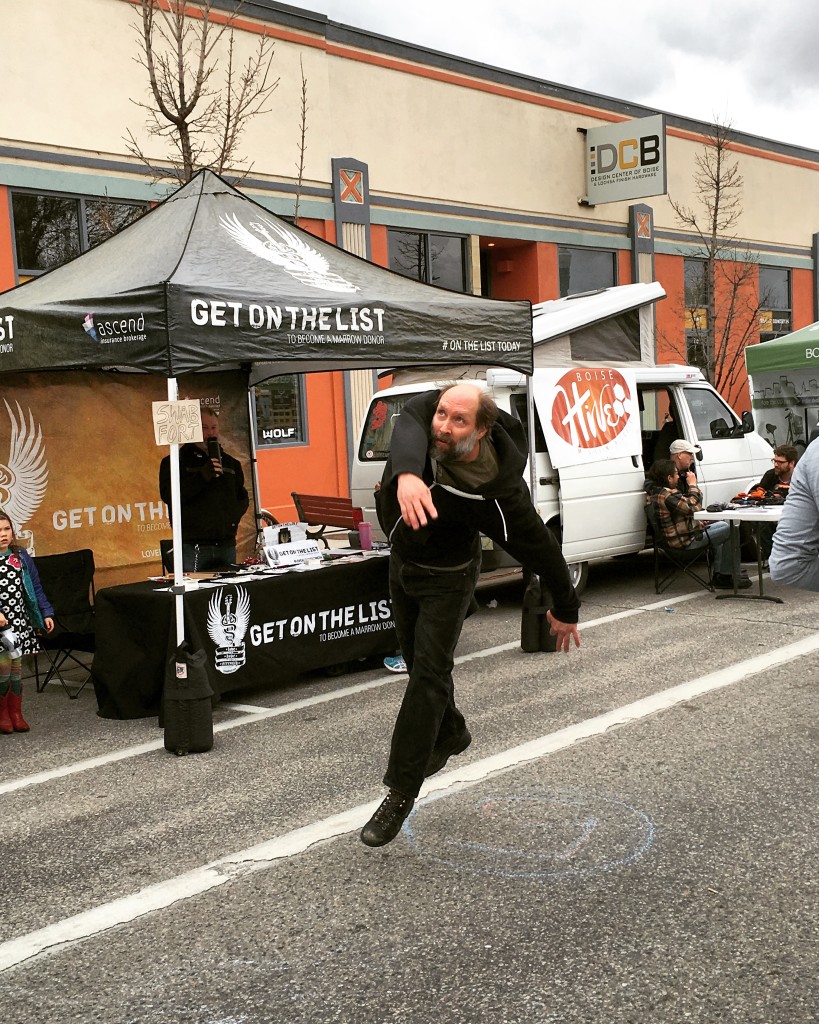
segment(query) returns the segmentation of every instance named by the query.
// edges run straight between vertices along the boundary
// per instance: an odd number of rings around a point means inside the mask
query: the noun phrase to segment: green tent
[[[746,368],[750,376],[755,376],[761,373],[807,368],[819,371],[819,321],[804,328],[775,340],[747,347],[745,351]]]

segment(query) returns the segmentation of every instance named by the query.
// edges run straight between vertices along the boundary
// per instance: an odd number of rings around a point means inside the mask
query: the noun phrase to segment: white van
[[[597,349],[609,328],[623,334],[622,313],[631,313],[632,344],[641,347],[639,313],[664,293],[659,285],[629,285],[594,294],[594,311],[583,313],[576,299],[571,315],[583,324],[566,329],[565,299],[535,307],[535,370],[530,382],[523,374],[503,369],[465,366],[439,371],[397,370],[391,387],[374,394],[360,433],[352,470],[351,496],[380,538],[372,493],[384,470],[394,419],[410,396],[454,380],[473,380],[489,389],[500,407],[520,419],[529,437],[528,395],[534,400],[534,446],[536,504],[542,519],[558,534],[577,589],[585,588],[590,561],[640,551],[647,545],[643,487],[646,470],[656,458],[667,457],[671,440],[682,437],[700,446],[696,470],[706,504],[727,501],[771,468],[772,446],[755,432],[749,413],[741,420],[696,368],[677,365],[645,365],[646,359],[622,359],[612,364],[574,359],[557,366],[553,359],[577,353],[590,314]],[[588,428],[581,422],[579,432],[562,426],[572,415],[565,389],[567,380],[582,382],[582,398],[617,388],[622,416],[608,412],[608,422],[590,416]],[[484,570],[494,576],[509,574],[515,563],[484,538]],[[560,320],[553,329],[564,333],[549,337],[545,321],[537,325],[548,306]],[[600,317],[601,296],[620,309]],[[627,421],[629,429],[618,434],[619,423]],[[568,337],[572,352],[565,352]]]

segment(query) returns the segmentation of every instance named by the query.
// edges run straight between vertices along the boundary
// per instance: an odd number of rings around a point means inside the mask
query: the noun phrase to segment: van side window
[[[731,437],[738,422],[734,413],[714,390],[690,386],[683,389],[684,398],[692,417],[698,440],[722,439]]]
[[[526,397],[526,393],[514,393],[510,396],[511,404],[511,412],[517,419],[521,421],[528,444],[529,438]],[[535,427],[536,453],[547,453],[547,446],[537,409],[535,409]]]
[[[406,401],[413,396],[409,394],[388,396],[381,398],[376,395],[372,400],[367,415],[359,449],[358,458],[363,461],[378,461],[385,462],[389,454],[391,438],[395,421]]]

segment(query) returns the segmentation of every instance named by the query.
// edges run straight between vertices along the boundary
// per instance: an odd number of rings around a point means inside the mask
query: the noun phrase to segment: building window
[[[603,289],[616,285],[616,253],[612,251],[581,248],[565,246],[558,246],[559,291],[560,297]]]
[[[304,384],[302,374],[280,375],[254,387],[255,431],[257,448],[283,447],[307,443]]]
[[[786,269],[761,266],[759,270],[759,311],[760,341],[765,342],[791,332],[792,328],[791,311],[791,271]]]
[[[392,271],[425,283],[462,292],[467,291],[467,280],[466,237],[460,236],[389,230],[388,235],[389,267]]]
[[[14,190],[11,195],[16,261],[19,275],[29,278],[55,268],[105,240],[121,228],[141,217],[148,208],[148,204],[98,198],[76,197],[52,194],[41,194]]]
[[[695,366],[705,371],[707,367],[707,322],[708,292],[707,265],[703,259],[684,259],[684,284],[686,361],[688,365]]]

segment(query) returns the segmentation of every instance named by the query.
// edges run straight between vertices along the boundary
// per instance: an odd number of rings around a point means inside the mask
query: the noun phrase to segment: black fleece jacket
[[[553,599],[553,614],[562,622],[577,623],[580,603],[571,583],[566,563],[554,534],[542,521],[534,508],[522,477],[527,457],[527,445],[521,423],[502,410],[490,436],[498,457],[498,475],[473,493],[457,490],[435,482],[428,447],[430,428],[440,392],[430,391],[414,396],[404,406],[393,431],[390,453],[376,498],[379,521],[390,542],[402,559],[444,568],[465,563],[472,557],[478,532],[485,534],[525,567],[538,574]],[[403,522],[397,498],[397,477],[403,473],[411,473],[422,478],[430,487],[438,518],[419,530],[414,530]]]
[[[249,496],[245,487],[241,464],[220,447],[223,470],[221,477],[214,471],[209,455],[190,442],[182,446],[179,453],[182,539],[186,543],[209,543],[231,541],[235,539],[239,522],[249,506]],[[161,460],[159,474],[159,488],[161,497],[171,513],[171,488],[170,455]]]

